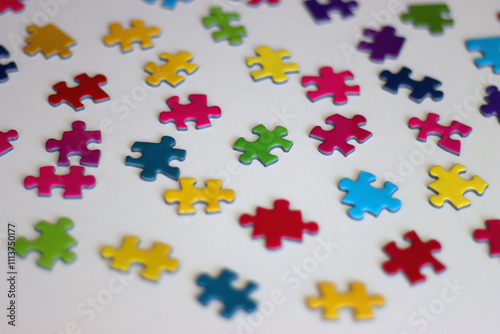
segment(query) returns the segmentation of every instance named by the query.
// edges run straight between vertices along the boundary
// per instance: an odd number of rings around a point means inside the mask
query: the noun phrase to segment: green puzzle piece
[[[239,14],[235,13],[224,13],[221,7],[212,7],[210,11],[211,16],[203,17],[202,21],[205,28],[210,28],[213,26],[217,26],[221,29],[219,31],[213,32],[212,36],[216,42],[223,40],[228,39],[230,45],[240,45],[243,41],[242,37],[247,36],[246,29],[242,26],[238,26],[234,27],[230,25],[230,20],[239,20],[240,18]]]
[[[42,267],[50,269],[58,258],[60,258],[65,262],[70,262],[76,260],[76,254],[67,249],[77,244],[76,240],[67,233],[67,230],[72,228],[74,225],[70,219],[66,218],[61,218],[56,225],[43,221],[42,221],[36,225],[35,229],[43,234],[36,241],[30,241],[23,237],[19,238],[16,242],[15,247],[16,252],[22,257],[24,257],[32,250],[38,250],[42,255],[37,263]]]
[[[401,14],[401,18],[403,22],[412,21],[415,26],[420,27],[428,27],[431,34],[439,34],[443,33],[443,27],[453,25],[453,19],[449,18],[443,18],[441,14],[446,14],[446,16],[449,16],[450,10],[446,4],[442,3],[443,4],[415,5],[410,5],[408,8],[409,12]]]
[[[253,142],[248,142],[242,137],[237,140],[234,145],[234,150],[245,152],[245,153],[241,155],[239,159],[242,164],[250,164],[253,159],[258,159],[265,167],[278,161],[278,157],[269,153],[269,151],[276,147],[281,147],[285,152],[289,151],[293,144],[291,141],[281,138],[288,134],[287,129],[281,126],[277,126],[274,131],[269,131],[262,124],[253,128],[252,133],[259,135],[259,139]]]

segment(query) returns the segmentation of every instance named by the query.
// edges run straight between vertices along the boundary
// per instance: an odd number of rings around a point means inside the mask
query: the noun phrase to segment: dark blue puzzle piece
[[[185,150],[172,148],[175,146],[175,140],[170,136],[163,136],[160,143],[139,142],[135,142],[131,148],[132,152],[141,152],[142,154],[141,158],[126,157],[126,165],[135,167],[144,168],[140,175],[141,178],[146,181],[155,181],[158,173],[165,175],[171,179],[178,180],[180,172],[179,168],[169,166],[170,161],[175,159],[180,161],[184,161],[186,153]]]
[[[330,18],[328,14],[331,11],[336,11],[340,13],[343,19],[349,17],[353,15],[352,9],[357,8],[358,5],[356,1],[350,1],[344,2],[344,0],[329,0],[326,4],[319,3],[315,0],[308,0],[303,3],[308,9],[312,15],[316,23],[322,23],[329,22]]]
[[[496,116],[500,123],[500,93],[497,87],[493,86],[490,86],[486,88],[486,93],[490,95],[484,98],[487,103],[487,104],[481,106],[480,110],[482,114],[486,117]]]
[[[18,70],[16,65],[13,61],[9,63],[5,64],[0,64],[0,83],[2,83],[8,81],[9,77],[8,78],[8,73],[12,72],[16,72]],[[10,55],[8,51],[1,45],[0,46],[0,58],[6,58],[10,57]]]
[[[383,62],[386,57],[392,58],[396,58],[399,54],[405,40],[405,38],[401,37],[395,35],[395,29],[390,26],[385,26],[379,31],[369,29],[365,29],[363,33],[365,36],[373,39],[373,42],[360,42],[358,46],[358,50],[371,52],[370,59],[375,62]]]

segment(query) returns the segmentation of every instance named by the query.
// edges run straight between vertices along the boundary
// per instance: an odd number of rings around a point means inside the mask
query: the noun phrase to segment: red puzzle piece
[[[80,166],[70,166],[70,173],[63,175],[55,175],[55,167],[51,166],[40,167],[40,177],[29,176],[24,179],[24,184],[27,189],[38,187],[38,192],[39,196],[51,196],[51,188],[56,187],[61,187],[66,189],[63,195],[64,198],[82,198],[82,188],[93,188],[96,183],[95,177],[90,175],[83,175],[85,168]]]
[[[331,155],[335,150],[339,150],[344,156],[346,156],[354,151],[354,146],[347,143],[348,140],[355,139],[358,143],[362,143],[371,137],[371,132],[362,129],[358,126],[366,124],[366,119],[361,115],[356,115],[350,119],[346,118],[339,114],[328,116],[325,123],[333,125],[333,129],[326,131],[319,126],[313,128],[309,136],[315,139],[321,140],[324,142],[319,145],[318,149],[322,154]]]
[[[431,240],[423,243],[414,230],[404,234],[404,239],[405,239],[411,242],[411,246],[404,249],[398,248],[393,240],[382,248],[392,259],[383,263],[383,270],[392,275],[402,270],[412,284],[417,283],[425,280],[425,276],[420,273],[420,268],[428,264],[432,265],[436,272],[442,272],[446,267],[433,257],[432,252],[440,250],[441,246],[439,242],[435,240]]]
[[[493,256],[500,255],[500,220],[487,220],[486,223],[487,229],[476,229],[473,235],[476,241],[485,241],[489,242],[490,246],[490,255]]]
[[[307,86],[314,83],[318,88],[316,91],[309,91],[307,94],[308,98],[313,102],[319,99],[326,97],[333,96],[333,100],[334,104],[342,104],[346,103],[348,99],[346,95],[349,94],[360,94],[360,88],[358,85],[354,86],[349,86],[344,83],[346,79],[354,78],[353,74],[349,71],[345,71],[340,73],[334,73],[332,67],[322,67],[319,71],[321,76],[304,76],[302,79],[302,85]]]
[[[302,241],[302,235],[304,231],[313,234],[318,232],[318,225],[314,222],[305,223],[302,221],[301,212],[297,210],[290,210],[288,201],[281,199],[274,201],[274,209],[270,210],[265,208],[257,207],[257,214],[253,216],[245,214],[240,217],[240,224],[243,226],[254,225],[253,238],[266,237],[266,247],[270,249],[277,249],[281,247],[282,243],[281,239],[285,238],[298,241]]]
[[[98,75],[91,77],[84,73],[75,77],[74,81],[80,84],[75,87],[67,87],[67,82],[60,82],[53,86],[53,89],[58,93],[49,96],[48,100],[52,106],[58,106],[63,102],[68,104],[73,107],[76,111],[83,110],[84,106],[81,102],[82,99],[91,98],[96,103],[103,102],[109,100],[110,96],[99,87],[107,83],[107,78],[103,75]]]
[[[0,156],[1,156],[7,153],[13,149],[13,147],[10,143],[10,141],[17,140],[18,138],[18,132],[15,130],[10,130],[6,132],[4,132],[0,131]]]
[[[9,9],[15,12],[19,12],[20,11],[24,8],[24,4],[21,1],[17,0],[0,0],[0,13],[3,13]]]
[[[200,129],[211,126],[210,118],[219,118],[221,115],[221,109],[216,106],[207,107],[207,95],[194,94],[189,96],[190,104],[179,104],[179,96],[174,96],[166,100],[168,106],[173,110],[169,112],[161,112],[159,117],[162,123],[167,123],[174,122],[176,125],[178,130],[186,130],[188,129],[185,123],[188,121],[196,121],[196,129]]]
[[[89,150],[86,146],[90,143],[101,143],[101,131],[85,131],[86,124],[82,121],[76,121],[72,123],[72,131],[63,132],[62,140],[50,139],[46,141],[46,149],[50,152],[59,151],[58,165],[63,166],[68,166],[70,163],[68,157],[75,155],[81,155],[80,164],[86,166],[98,167],[100,156],[100,150]]]

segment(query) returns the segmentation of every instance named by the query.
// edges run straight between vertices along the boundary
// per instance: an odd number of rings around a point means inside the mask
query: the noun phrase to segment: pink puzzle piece
[[[70,173],[63,175],[55,175],[55,167],[51,166],[45,166],[40,168],[40,177],[29,176],[24,179],[24,184],[27,189],[38,187],[38,192],[39,196],[50,197],[51,195],[51,188],[56,187],[61,187],[66,189],[63,195],[64,198],[82,198],[82,188],[93,188],[96,183],[95,177],[90,175],[83,175],[86,168],[79,166],[70,166]]]
[[[473,235],[475,240],[482,242],[487,241],[490,245],[490,256],[496,256],[500,255],[500,220],[487,220],[486,223],[487,229],[476,229]]]
[[[68,157],[75,155],[81,155],[80,164],[86,166],[98,167],[100,156],[100,150],[89,150],[86,146],[90,143],[101,143],[101,131],[85,131],[86,124],[82,121],[75,121],[72,125],[73,130],[71,131],[63,132],[62,140],[50,139],[46,141],[46,149],[50,152],[59,151],[58,165],[63,166],[68,166],[70,163]]]
[[[17,140],[18,138],[18,132],[15,130],[10,130],[6,132],[4,132],[0,131],[0,156],[1,156],[7,153],[13,149],[13,147],[10,143],[10,141]]]
[[[349,86],[344,83],[346,79],[354,78],[353,74],[349,71],[345,71],[340,73],[335,73],[331,67],[322,67],[319,71],[321,76],[304,76],[302,79],[302,85],[307,86],[314,83],[318,88],[316,91],[309,91],[307,94],[308,98],[313,102],[319,99],[331,96],[333,96],[333,100],[334,104],[343,104],[348,101],[347,94],[360,94],[360,88],[358,85],[354,86]]]
[[[0,13],[3,13],[9,9],[15,12],[19,12],[20,11],[24,8],[24,4],[21,1],[17,0],[0,0]]]
[[[268,3],[270,5],[278,5],[280,0],[249,0],[248,3],[248,4],[253,6],[257,6],[263,3]]]
[[[185,123],[188,121],[196,121],[196,129],[200,129],[211,126],[210,118],[219,118],[221,115],[221,109],[216,106],[207,107],[207,95],[194,94],[189,96],[190,104],[179,104],[179,96],[174,96],[166,100],[168,106],[173,110],[169,112],[161,112],[159,118],[162,123],[167,123],[174,122],[176,125],[178,130],[186,130],[188,129]]]

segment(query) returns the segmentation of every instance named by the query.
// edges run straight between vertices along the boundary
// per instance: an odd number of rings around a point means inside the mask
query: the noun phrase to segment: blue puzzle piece
[[[375,176],[362,170],[359,175],[358,180],[354,181],[347,178],[342,179],[339,183],[339,189],[347,192],[341,203],[353,206],[352,208],[348,210],[348,213],[351,218],[359,220],[363,218],[364,212],[367,212],[375,216],[379,215],[381,211],[385,208],[392,212],[399,210],[401,206],[401,201],[390,196],[399,188],[391,182],[384,182],[384,188],[375,188],[370,185],[371,182],[375,181]]]
[[[379,75],[380,79],[387,81],[382,88],[394,94],[398,92],[399,87],[403,87],[412,89],[412,93],[408,96],[413,102],[420,103],[429,95],[433,101],[440,101],[443,97],[443,92],[434,89],[441,86],[441,82],[432,78],[426,76],[422,81],[416,81],[410,78],[411,70],[403,66],[398,73],[394,74],[387,70],[384,71]]]
[[[171,136],[163,136],[160,143],[138,142],[134,143],[131,149],[132,152],[141,152],[142,154],[141,158],[126,157],[126,165],[135,167],[144,168],[140,175],[141,179],[148,181],[155,181],[158,173],[163,174],[172,179],[178,180],[180,172],[179,168],[169,166],[170,161],[175,159],[180,161],[184,161],[186,153],[185,150],[172,148],[175,146],[175,141]]]
[[[224,305],[220,312],[221,315],[230,319],[237,310],[242,309],[249,313],[254,312],[257,308],[256,302],[249,298],[249,294],[257,288],[256,284],[252,282],[248,282],[244,288],[240,290],[235,289],[231,286],[231,282],[237,279],[238,276],[233,272],[227,269],[223,269],[217,278],[213,278],[205,274],[200,275],[197,279],[196,283],[200,286],[205,288],[203,293],[198,296],[198,300],[204,305],[207,305],[213,299],[221,301]]]
[[[13,61],[9,63],[5,64],[0,64],[0,83],[2,83],[8,81],[9,77],[8,78],[8,73],[12,72],[16,72],[18,70],[16,65]],[[8,51],[1,45],[0,46],[0,58],[6,58],[10,57],[10,55]]]
[[[180,1],[186,2],[186,3],[191,1],[193,0],[161,0],[163,1],[162,6],[169,9],[174,9],[177,3]],[[154,3],[158,0],[144,0],[148,3]]]
[[[482,67],[492,65],[494,73],[500,73],[500,37],[494,37],[490,38],[472,39],[466,41],[466,46],[469,51],[479,51],[483,53],[483,58],[478,58],[474,61],[477,67]]]
[[[487,94],[490,94],[484,98],[487,103],[487,104],[481,106],[480,109],[481,113],[486,117],[496,116],[499,121],[500,121],[500,93],[497,87],[495,86],[488,86],[486,89]]]
[[[330,18],[328,14],[331,11],[337,11],[341,14],[342,18],[346,18],[353,15],[352,9],[356,9],[358,5],[356,1],[350,1],[344,2],[344,0],[330,0],[326,3],[323,4],[318,2],[317,0],[308,0],[303,2],[305,6],[306,6],[313,17],[316,23],[320,24],[321,23],[329,22]]]

